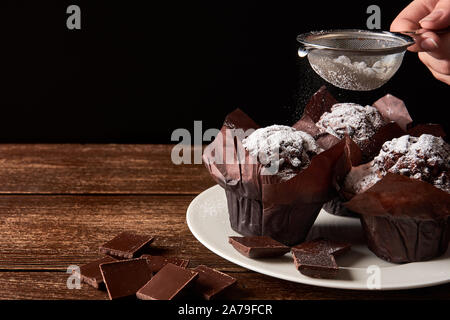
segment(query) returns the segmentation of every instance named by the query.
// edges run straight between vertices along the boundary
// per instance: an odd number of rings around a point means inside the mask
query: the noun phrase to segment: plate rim
[[[262,270],[258,267],[242,261],[229,255],[225,252],[219,250],[206,241],[202,235],[197,232],[196,227],[192,224],[193,208],[207,193],[213,192],[217,189],[224,189],[219,185],[217,184],[199,193],[190,203],[186,212],[186,222],[190,231],[197,240],[198,241],[209,250],[215,254],[239,266],[252,271],[275,278],[296,283],[329,288],[347,290],[370,291],[380,291],[405,290],[429,287],[443,284],[450,283],[450,275],[447,279],[439,280],[418,282],[413,284],[408,284],[398,285],[392,284],[382,285],[380,289],[371,289],[366,286],[355,286],[355,284],[360,282],[350,281],[345,286],[341,283],[333,282],[333,279],[320,279],[304,277],[300,277],[294,280],[291,277],[273,273],[269,270]],[[396,268],[413,264],[411,263],[406,263],[392,266],[387,268]],[[426,263],[429,261],[419,262],[422,263]]]

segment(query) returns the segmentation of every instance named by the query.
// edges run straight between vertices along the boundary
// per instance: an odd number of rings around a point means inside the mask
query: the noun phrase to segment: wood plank
[[[70,300],[108,300],[106,292],[92,288],[85,284],[82,284],[80,289],[68,289],[66,284],[69,274],[61,272],[0,272],[0,300],[61,300],[65,299]]]
[[[450,299],[450,284],[430,288],[390,292],[365,292],[329,289],[293,283],[250,272],[219,257],[202,246],[190,233],[185,222],[184,213],[193,196],[68,196],[0,196],[0,233],[3,237],[0,246],[0,299],[103,299],[107,296],[85,285],[82,290],[69,290],[64,286],[67,278],[66,269],[71,264],[81,265],[93,260],[99,256],[97,252],[98,246],[124,230],[135,230],[142,233],[148,232],[160,235],[155,241],[156,253],[177,256],[191,259],[191,266],[205,264],[231,274],[239,280],[238,288],[230,293],[229,298],[236,299],[355,299],[366,299],[429,298]]]
[[[171,160],[171,151],[174,145],[134,145],[112,144],[103,145],[55,144],[0,144],[0,194],[111,194],[121,194],[125,193],[140,194],[196,194],[215,184],[202,164],[192,164],[174,165]]]
[[[73,264],[80,265],[96,259],[99,255],[98,247],[121,232],[127,230],[135,230],[136,232],[154,234],[158,236],[154,242],[155,252],[191,259],[192,265],[202,264],[211,265],[227,270],[243,270],[243,269],[215,255],[198,242],[190,232],[185,221],[186,210],[193,196],[28,196],[5,196],[0,196],[0,233],[2,237],[0,241],[0,270],[56,270],[65,271],[68,266]]]
[[[450,299],[450,284],[433,287],[409,290],[383,291],[364,291],[344,290],[316,287],[280,280],[252,272],[228,273],[237,279],[237,286],[228,292],[224,298],[244,300],[331,300],[386,300],[409,299]],[[82,299],[104,300],[108,298],[106,292],[95,289],[86,284],[82,283],[80,289],[68,289],[66,283],[69,274],[61,272],[0,272],[0,299],[50,299],[54,300],[61,299],[75,300]]]

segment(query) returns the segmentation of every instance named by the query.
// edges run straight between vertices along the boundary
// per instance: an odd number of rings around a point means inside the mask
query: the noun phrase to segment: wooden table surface
[[[400,291],[359,291],[330,289],[288,282],[249,271],[215,255],[198,242],[190,232],[185,222],[185,215],[188,205],[197,194],[214,184],[203,165],[173,165],[170,159],[172,145],[140,145],[2,144],[0,151],[0,299],[107,299],[107,294],[85,284],[79,289],[68,290],[66,284],[68,275],[66,271],[69,265],[82,265],[99,257],[98,246],[126,229],[157,235],[154,245],[166,255],[188,258],[191,262],[190,266],[205,264],[230,274],[238,280],[238,286],[228,295],[234,299],[450,299],[450,284],[426,288]]]

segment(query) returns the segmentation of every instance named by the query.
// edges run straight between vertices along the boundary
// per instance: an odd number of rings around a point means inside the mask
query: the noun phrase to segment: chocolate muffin
[[[388,261],[399,263],[429,260],[442,254],[447,250],[450,234],[450,178],[449,174],[450,160],[450,147],[442,138],[423,133],[420,137],[414,137],[407,135],[385,142],[380,152],[372,162],[355,168],[350,172],[345,181],[345,188],[356,195],[344,206],[359,213],[361,221],[367,240],[369,248],[378,256]]]
[[[322,150],[311,135],[296,127],[297,122],[291,127],[276,125],[264,128],[258,128],[257,124],[238,108],[227,116],[219,133],[211,144],[206,147],[203,153],[203,160],[212,177],[225,191],[229,216],[230,225],[233,230],[245,236],[267,236],[286,245],[294,245],[304,241],[324,203],[330,200],[333,186],[337,174],[345,176],[348,171],[346,164],[350,163],[348,150],[356,146],[350,138],[346,137],[330,147]],[[252,131],[246,138],[240,133]]]
[[[354,103],[337,103],[332,106],[330,112],[323,113],[316,125],[322,133],[328,133],[340,139],[342,139],[346,134],[362,149],[370,140],[370,139],[386,122],[376,108],[368,105],[364,107]]]
[[[280,125],[274,125],[263,128],[259,128],[242,141],[244,148],[265,167],[264,174],[276,174],[281,181],[288,180],[296,175],[302,169],[306,168],[310,163],[312,157],[324,150],[318,147],[313,137],[307,133],[295,129],[291,127]]]
[[[450,194],[450,146],[442,138],[427,134],[422,134],[421,136],[415,137],[408,135],[393,139],[384,143],[379,154],[375,157],[373,161],[352,172],[346,178],[344,187],[354,193],[358,193],[363,192],[372,186],[389,172],[406,176],[427,182],[444,191]]]

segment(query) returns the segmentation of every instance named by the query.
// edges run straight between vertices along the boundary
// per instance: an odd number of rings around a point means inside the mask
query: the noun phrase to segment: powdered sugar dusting
[[[278,125],[273,125],[268,127],[258,129],[242,141],[243,145],[249,153],[257,158],[261,164],[266,166],[275,165],[278,169],[278,174],[284,181],[296,175],[299,170],[308,166],[310,162],[310,158],[322,151],[317,145],[313,137],[307,133],[300,131],[288,126]]]
[[[435,186],[449,193],[450,193],[450,174],[448,171],[450,167],[450,147],[442,138],[427,134],[424,134],[419,137],[415,137],[407,135],[401,137],[384,143],[378,156],[374,158],[374,167],[383,175],[389,172],[400,174],[431,183]]]
[[[316,124],[322,132],[325,132],[342,139],[347,133],[353,141],[360,146],[374,135],[378,129],[384,125],[385,121],[377,109],[371,106],[363,106],[353,103],[339,103],[332,106],[331,112],[325,112]]]
[[[370,162],[355,169],[354,169],[349,173],[345,179],[344,184],[344,189],[352,192],[356,194],[363,192],[372,186],[381,179],[382,176],[378,174],[377,169],[373,166],[373,162]]]

